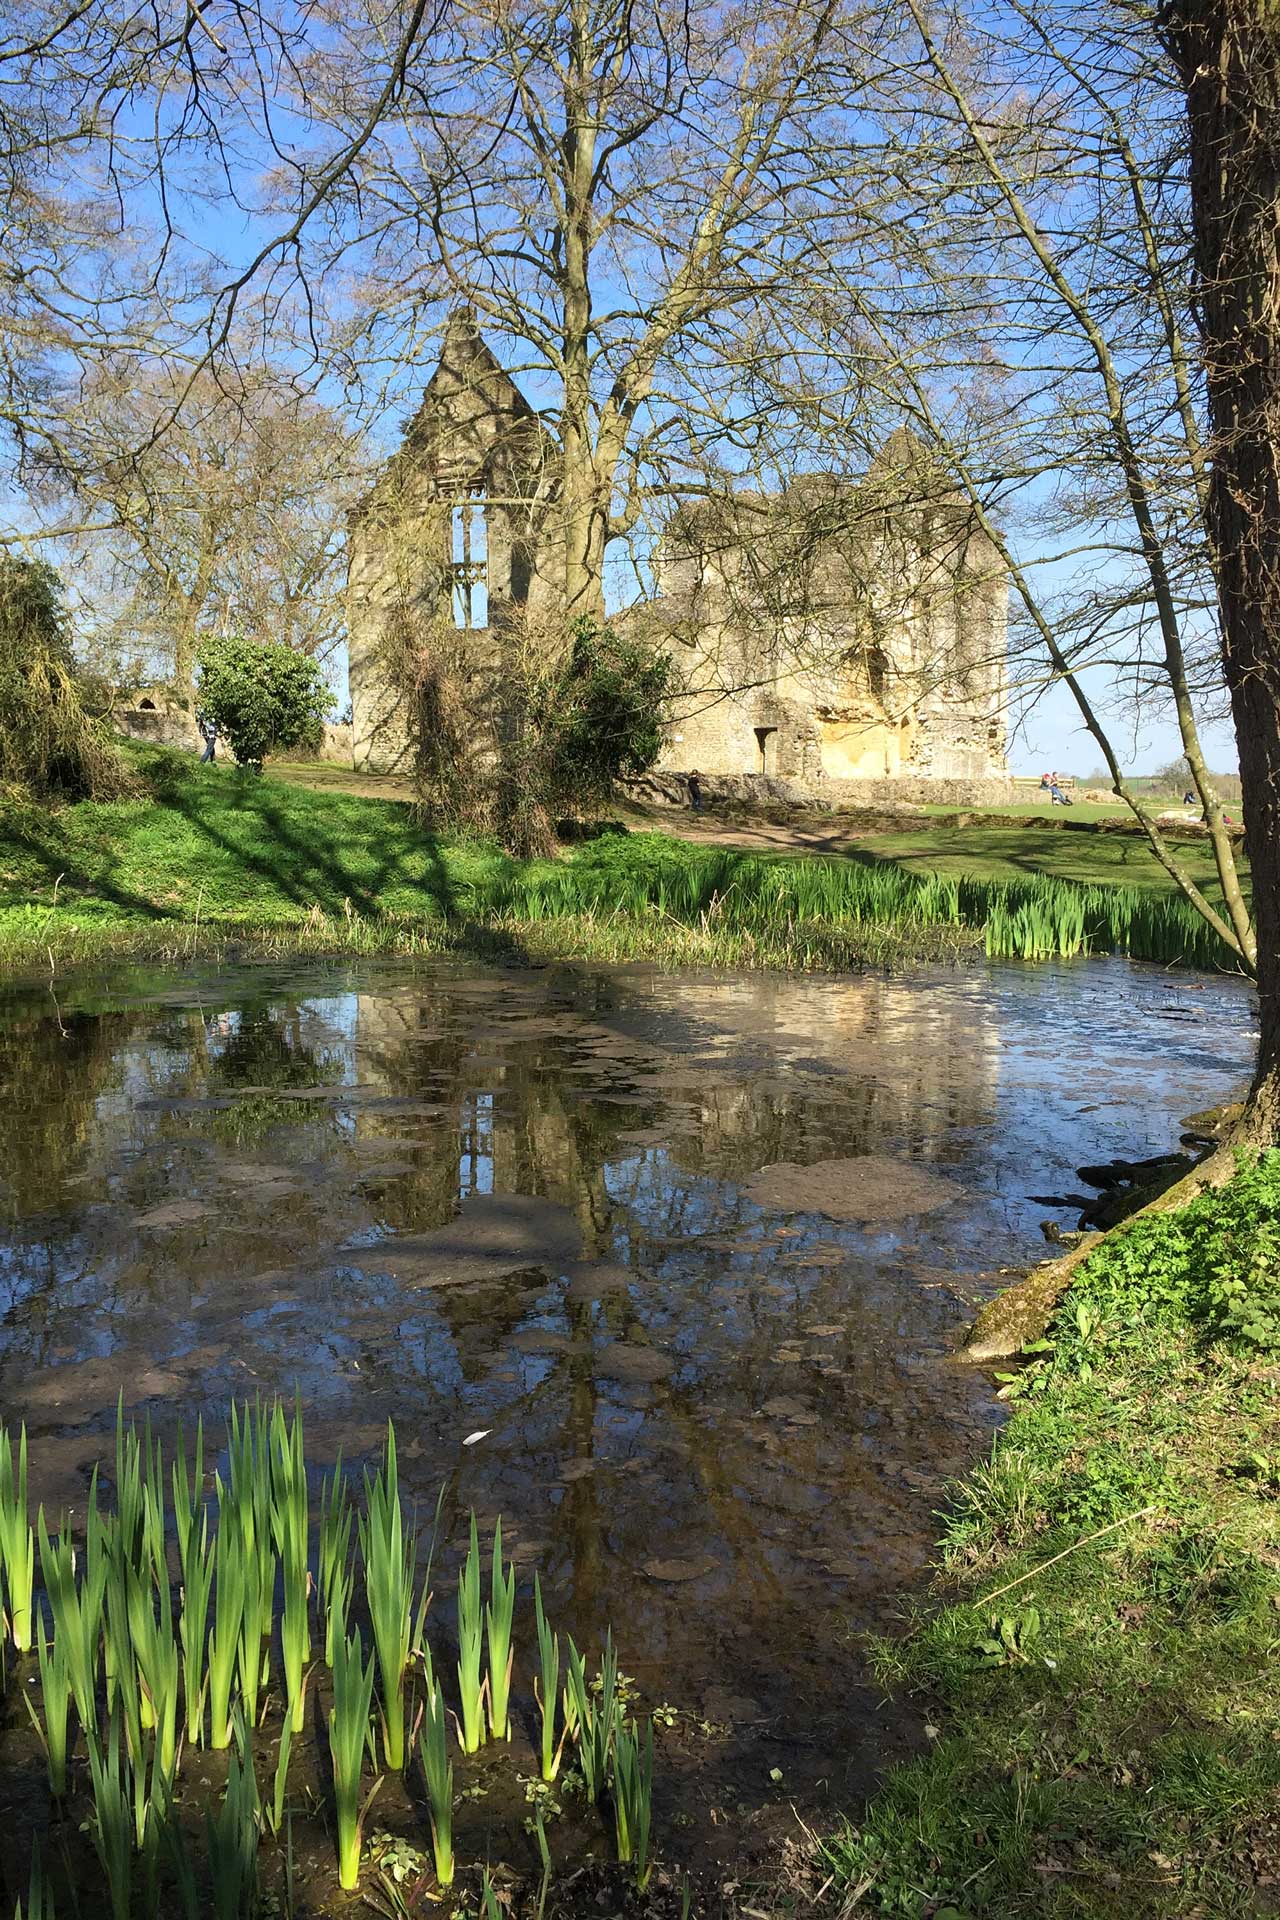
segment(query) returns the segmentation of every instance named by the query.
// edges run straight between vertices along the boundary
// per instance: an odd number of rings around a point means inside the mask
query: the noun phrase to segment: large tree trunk
[[[1253,1143],[1270,1143],[1280,1137],[1280,9],[1275,0],[1165,0],[1162,28],[1185,88],[1192,149],[1191,188],[1211,431],[1210,513],[1217,550],[1226,672],[1239,747],[1247,850],[1252,871],[1261,1018],[1260,1056],[1244,1129]]]

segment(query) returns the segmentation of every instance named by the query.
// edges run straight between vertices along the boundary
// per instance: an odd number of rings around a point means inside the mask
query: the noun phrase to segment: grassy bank
[[[1187,1915],[1216,1920],[1275,1911],[1280,1862],[1280,1420],[1280,1154],[1272,1154],[1225,1189],[1173,1214],[1120,1229],[1084,1268],[1033,1365],[1016,1379],[1013,1412],[991,1455],[954,1494],[942,1548],[940,1606],[922,1615],[903,1639],[879,1648],[880,1675],[895,1690],[919,1689],[935,1706],[929,1753],[894,1775],[863,1821],[831,1842],[823,1869],[848,1912],[954,1920]]]
[[[1101,841],[1097,881],[1064,878],[1007,862],[995,870],[941,872],[872,852],[836,857],[788,856],[696,843],[656,833],[604,835],[557,861],[517,864],[493,846],[442,839],[419,825],[404,804],[194,765],[184,756],[152,752],[136,756],[148,789],[144,798],[54,811],[9,803],[0,813],[0,956],[10,964],[62,964],[114,951],[174,956],[228,942],[270,952],[327,950],[429,952],[458,948],[526,957],[640,958],[676,964],[834,968],[953,956],[969,951],[1028,958],[1115,951],[1168,964],[1219,965],[1227,958],[1209,929],[1169,887],[1115,885],[1112,847]]]

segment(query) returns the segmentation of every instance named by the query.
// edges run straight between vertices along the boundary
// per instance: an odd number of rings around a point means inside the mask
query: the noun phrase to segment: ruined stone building
[[[770,775],[822,790],[842,781],[886,783],[917,798],[959,783],[983,787],[1005,780],[1005,665],[1008,576],[960,497],[939,480],[922,441],[900,428],[860,482],[814,475],[775,495],[742,492],[680,508],[669,521],[654,563],[655,596],[624,616],[660,639],[678,663],[683,691],[661,766],[711,775]],[[397,652],[414,633],[446,631],[471,674],[501,676],[504,639],[516,614],[554,617],[557,600],[557,463],[555,442],[464,313],[451,322],[437,368],[397,451],[351,516],[349,531],[349,660],[355,766],[395,770],[412,758],[411,709]]]
[[[555,610],[553,547],[557,474],[555,443],[481,337],[470,314],[463,311],[450,323],[436,370],[398,449],[348,518],[348,664],[353,713],[353,757],[356,768],[394,771],[412,763],[412,704],[399,654],[427,632],[452,629],[458,647],[479,674],[500,674],[503,631],[514,612]]]

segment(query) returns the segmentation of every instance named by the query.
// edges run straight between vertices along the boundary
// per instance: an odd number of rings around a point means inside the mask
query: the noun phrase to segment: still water
[[[469,1507],[503,1525],[523,1573],[538,1564],[552,1614],[583,1643],[612,1628],[647,1702],[677,1703],[691,1728],[682,1818],[695,1825],[778,1799],[849,1804],[875,1765],[919,1736],[865,1690],[860,1635],[892,1625],[908,1592],[922,1590],[946,1485],[987,1447],[998,1413],[991,1382],[951,1357],[995,1273],[1043,1254],[1041,1195],[1078,1191],[1077,1164],[1176,1146],[1182,1116],[1233,1094],[1250,1064],[1255,1010],[1245,987],[1105,963],[837,979],[557,969],[512,972],[310,965],[138,973],[61,992],[13,990],[0,1003],[0,1411],[32,1433],[32,1501],[77,1508],[93,1461],[110,1450],[117,1395],[164,1434],[201,1412],[218,1427],[230,1397],[301,1393],[312,1462],[373,1459],[390,1415],[397,1422],[402,1478],[428,1521],[443,1483],[439,1592],[447,1594]],[[818,1192],[784,1169],[844,1161]]]

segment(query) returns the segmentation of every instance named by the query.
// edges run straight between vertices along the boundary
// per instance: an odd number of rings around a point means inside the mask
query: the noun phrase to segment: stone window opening
[[[489,621],[488,598],[487,505],[483,489],[475,488],[463,499],[453,503],[451,511],[451,601],[455,627],[461,630],[477,630],[487,628]]]

